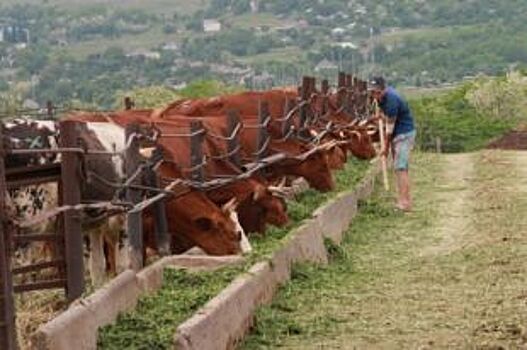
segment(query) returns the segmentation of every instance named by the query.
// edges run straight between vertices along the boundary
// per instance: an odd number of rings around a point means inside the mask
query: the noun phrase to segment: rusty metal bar
[[[292,123],[292,118],[287,117],[291,111],[295,109],[295,103],[292,99],[286,98],[284,112],[284,116],[281,129],[282,137],[285,138],[290,134]]]
[[[155,236],[156,246],[158,251],[161,256],[166,256],[170,254],[170,236],[169,236],[167,219],[165,201],[166,200],[162,199],[157,201],[152,204],[152,209],[154,216],[155,232]],[[161,182],[155,171],[152,169],[148,168],[145,173],[145,182],[147,186],[150,186],[160,188],[160,184]],[[150,191],[149,196],[154,195]]]
[[[135,271],[139,270],[144,266],[143,257],[143,246],[142,223],[142,212],[128,212],[126,217],[127,227],[127,234],[129,241],[129,267]],[[137,170],[141,166],[140,155],[140,146],[138,140],[134,135],[140,132],[140,128],[138,124],[133,123],[126,126],[125,132],[127,144],[129,141],[131,146],[127,148],[125,155],[125,166],[127,178],[133,177]],[[127,201],[133,204],[141,202],[141,192],[135,189],[128,187],[126,191],[126,197]],[[132,184],[141,184],[140,179],[136,177]]]
[[[192,121],[190,124],[192,137],[191,138],[190,156],[191,162],[191,167],[193,170],[191,176],[192,180],[200,182],[204,180],[204,175],[203,166],[198,166],[203,163],[203,151],[202,147],[204,139],[204,133],[202,132],[203,126],[201,121]]]
[[[240,155],[239,151],[240,147],[240,137],[238,132],[233,138],[227,141],[227,146],[228,154],[230,154],[229,159],[231,162],[237,166],[241,165]],[[229,111],[227,115],[228,115],[228,121],[227,134],[231,136],[240,124],[240,119],[237,111]]]
[[[0,321],[2,324],[0,327],[0,348],[8,350],[15,350],[17,347],[17,342],[15,320],[15,313],[13,293],[14,292],[11,271],[11,248],[8,236],[7,228],[5,224],[5,195],[7,191],[5,171],[4,155],[5,157],[3,142],[0,142],[0,281],[1,285],[0,298]],[[3,133],[3,125],[0,123],[0,140],[2,139]]]
[[[63,224],[65,248],[66,272],[67,278],[66,289],[66,293],[68,300],[72,301],[80,297],[84,291],[85,287],[84,276],[83,243],[80,215],[78,211],[71,209],[63,213]],[[81,179],[79,171],[80,169],[80,163],[78,155],[74,153],[65,153],[62,157],[62,178],[61,182],[63,198],[62,204],[68,206],[74,206],[80,204],[81,197],[80,190]],[[77,132],[76,128],[77,124],[75,121],[60,121],[60,147],[77,147]]]

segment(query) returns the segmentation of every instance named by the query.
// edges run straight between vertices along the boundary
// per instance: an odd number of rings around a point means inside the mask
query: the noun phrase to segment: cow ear
[[[199,219],[194,220],[194,224],[196,225],[199,230],[204,231],[210,231],[212,228],[212,220],[208,218],[204,217],[197,218]]]
[[[260,189],[258,189],[254,191],[253,196],[253,201],[255,202],[262,198],[264,194]]]

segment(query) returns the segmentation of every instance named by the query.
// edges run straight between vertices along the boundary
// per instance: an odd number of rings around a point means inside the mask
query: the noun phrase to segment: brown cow
[[[212,116],[225,115],[231,110],[236,110],[241,114],[243,119],[249,116],[253,116],[258,114],[259,102],[268,102],[270,117],[276,120],[269,126],[273,131],[274,138],[281,138],[281,123],[277,123],[276,119],[284,116],[284,112],[288,101],[296,101],[298,98],[298,94],[291,90],[277,90],[279,89],[261,92],[250,91],[232,95],[228,95],[205,99],[176,101],[165,108],[156,112],[155,115],[159,118],[165,118],[170,115],[205,116]],[[345,153],[337,144],[326,150],[330,169],[342,169],[346,161]],[[299,118],[292,118],[293,126],[298,130],[300,129]],[[307,126],[308,131],[315,132],[318,131],[311,126]],[[324,140],[332,139],[330,134]]]

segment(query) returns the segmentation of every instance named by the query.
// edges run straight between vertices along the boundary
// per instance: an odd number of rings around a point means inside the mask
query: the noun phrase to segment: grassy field
[[[271,29],[282,26],[289,22],[282,20],[278,18],[274,15],[270,13],[261,13],[257,14],[246,14],[223,19],[233,27],[248,29],[254,28],[260,26],[267,26]]]
[[[268,62],[273,61],[292,63],[301,61],[304,52],[300,48],[296,46],[291,46],[283,48],[270,50],[269,52],[247,57],[241,57],[237,58],[237,61],[248,64],[255,64]]]
[[[413,213],[405,215],[393,211],[392,197],[379,192],[372,201],[362,205],[362,210],[349,231],[342,246],[333,248],[332,263],[326,267],[302,265],[296,267],[292,283],[282,288],[272,305],[259,310],[255,328],[241,349],[267,349],[272,348],[305,349],[513,349],[525,347],[527,340],[526,321],[527,239],[523,233],[527,221],[522,213],[527,209],[527,154],[486,151],[480,153],[442,156],[419,155],[414,165],[414,180],[416,205]]]
[[[165,282],[162,289],[153,295],[142,298],[135,311],[120,316],[116,324],[103,328],[99,336],[99,349],[165,349],[170,348],[173,334],[178,324],[187,318],[233,280],[235,276],[245,271],[256,262],[264,259],[277,249],[291,230],[311,215],[316,208],[339,192],[351,188],[357,184],[367,171],[369,163],[352,160],[347,164],[346,169],[336,175],[337,186],[335,191],[324,194],[311,190],[305,192],[298,196],[297,200],[288,204],[288,212],[292,221],[286,228],[270,228],[265,236],[257,236],[250,239],[254,250],[243,265],[226,268],[220,271],[209,273],[190,273],[168,269],[165,273]]]
[[[80,59],[86,58],[87,56],[103,52],[111,47],[117,47],[121,48],[126,52],[131,52],[138,49],[152,49],[169,42],[180,42],[183,36],[177,33],[171,34],[164,34],[161,27],[156,26],[145,32],[140,34],[131,34],[123,35],[117,38],[103,38],[78,42],[79,43],[74,43],[64,48],[56,49],[59,51],[63,51],[75,58]]]
[[[455,35],[461,31],[474,30],[478,30],[478,25],[464,25],[462,26],[434,27],[430,27],[412,28],[402,29],[392,32],[383,33],[375,38],[376,42],[388,45],[393,45],[402,42],[406,39],[419,39],[427,41],[433,38],[435,39],[440,38],[446,38],[450,36]]]

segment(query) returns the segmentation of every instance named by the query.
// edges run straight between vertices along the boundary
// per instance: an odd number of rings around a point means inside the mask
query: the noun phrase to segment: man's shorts
[[[403,171],[408,170],[409,166],[410,153],[413,148],[415,140],[416,135],[416,131],[414,130],[404,134],[397,135],[393,140],[393,146],[394,170],[399,171]]]

